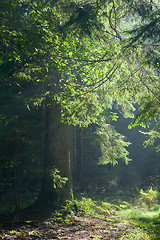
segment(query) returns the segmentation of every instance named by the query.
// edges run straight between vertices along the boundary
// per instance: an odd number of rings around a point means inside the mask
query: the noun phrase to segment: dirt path
[[[0,239],[6,239],[4,240],[13,239],[48,239],[46,240],[57,239],[66,240],[72,239],[76,240],[83,239],[85,240],[90,239],[94,239],[96,240],[101,239],[106,240],[113,239],[123,239],[123,235],[128,231],[130,227],[129,224],[121,222],[120,217],[114,216],[107,217],[105,220],[94,217],[86,216],[82,216],[80,217],[76,216],[68,222],[66,223],[54,223],[51,219],[45,222],[29,223],[24,225],[18,226],[12,226],[11,230],[4,230],[0,235]]]

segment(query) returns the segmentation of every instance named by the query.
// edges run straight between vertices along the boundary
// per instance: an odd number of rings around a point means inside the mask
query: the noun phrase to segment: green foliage
[[[110,111],[110,115],[107,117],[111,118],[112,121],[117,121],[118,119],[117,113],[111,112]]]
[[[74,199],[76,200],[69,201],[67,200],[65,205],[59,210],[54,213],[53,216],[55,221],[66,221],[68,220],[75,215],[81,215],[100,216],[98,217],[102,216],[104,218],[107,216],[111,215],[109,214],[114,214],[115,212],[118,208],[119,207],[115,205],[110,203],[105,202],[95,201],[93,199],[89,198],[82,197],[80,200]]]
[[[103,28],[105,26],[99,21],[98,16],[99,10],[101,6],[104,3],[100,2],[96,4],[93,2],[90,3],[83,1],[78,4],[76,2],[72,1],[71,2],[70,4],[69,4],[64,8],[66,12],[70,12],[70,19],[63,25],[64,31],[66,27],[68,31],[77,31],[77,28],[80,35],[86,35],[86,34],[91,36],[92,35],[94,30],[99,30]]]
[[[157,202],[158,193],[157,190],[153,190],[152,187],[150,188],[145,192],[142,188],[139,193],[140,193],[141,196],[139,200],[140,203],[144,203],[148,205],[150,208],[151,206],[152,205]]]
[[[136,13],[138,18],[140,19],[140,23],[134,26],[130,32],[129,37],[126,42],[127,46],[127,49],[132,49],[137,55],[137,63],[141,69],[140,77],[140,81],[145,87],[147,91],[146,95],[142,94],[141,98],[139,98],[139,105],[141,102],[141,106],[137,115],[134,121],[130,126],[131,127],[140,125],[144,127],[149,125],[152,120],[156,120],[158,126],[159,124],[159,105],[160,101],[159,94],[159,63],[160,59],[159,54],[159,41],[160,37],[159,32],[159,18],[160,6],[159,1],[140,1],[134,0],[132,1],[125,1],[129,5],[132,12]],[[159,126],[151,131],[150,130],[149,135],[152,135],[151,140],[152,144],[155,135],[158,136],[159,132]],[[150,140],[146,142],[149,144]]]
[[[117,209],[119,209],[120,208],[116,205],[108,202],[102,201],[96,201],[91,198],[87,198],[83,197],[79,200],[77,200],[77,205],[79,210],[84,214],[95,216],[95,215],[100,217],[101,216],[105,218],[105,217],[111,215],[109,214],[114,214]]]
[[[55,168],[50,171],[50,176],[53,182],[53,188],[57,189],[61,189],[66,183],[68,180],[68,178],[66,177],[62,177],[60,174],[60,172],[57,168],[53,167]]]
[[[144,146],[147,147],[149,145],[154,145],[155,141],[160,138],[160,131],[159,126],[160,125],[156,126],[152,129],[147,132],[141,131],[139,131],[143,134],[148,136],[150,138],[144,142]],[[158,153],[160,150],[160,144],[154,148],[158,149],[157,150]]]
[[[159,212],[160,206],[154,201],[150,202],[150,206],[151,207],[147,208],[143,206],[139,200],[137,203],[136,201],[136,206],[132,205],[131,204],[129,208],[122,210],[120,210],[120,213],[123,219],[123,221],[126,221],[133,226],[134,226],[129,233],[124,236],[124,239],[143,239],[154,240],[159,239]],[[148,203],[148,196],[152,198],[154,195],[155,197],[155,193],[156,192],[151,189],[150,189],[146,192],[145,193],[142,189],[141,192],[141,196],[146,203],[146,206]]]
[[[123,224],[124,227],[127,226],[129,227],[124,230],[126,230],[121,237],[122,238],[127,240],[128,239],[154,240],[159,239],[159,208],[152,210],[147,210],[143,208],[139,207],[138,209],[129,202],[118,200],[116,204],[112,204],[108,202],[93,201],[92,198],[83,198],[79,200],[67,201],[65,206],[60,211],[55,213],[52,219],[51,223],[58,222],[68,222],[70,217],[78,214],[86,216],[87,215],[92,216],[95,218],[103,219],[105,221],[109,223]],[[78,212],[74,211],[75,207],[75,203],[78,208]],[[114,229],[115,225],[111,225],[109,229]],[[116,199],[112,197],[112,202]],[[99,226],[94,226],[97,228]],[[68,213],[68,218],[67,216]]]
[[[151,234],[147,234],[144,230],[140,228],[136,228],[135,230],[132,230],[132,233],[127,234],[122,238],[125,240],[129,240],[127,239],[134,240],[149,240],[154,239],[152,235],[151,237]]]
[[[153,240],[159,238],[159,205],[156,209],[152,210],[147,210],[143,208],[141,209],[140,205],[138,209],[130,203],[119,199],[117,204],[113,204],[109,202],[105,202],[93,201],[92,198],[86,198],[82,197],[82,199],[78,200],[71,201],[67,201],[65,206],[60,211],[55,213],[52,219],[53,221],[68,222],[70,217],[72,217],[76,214],[93,216],[111,223],[120,223],[128,226],[129,224],[129,229],[122,235],[123,239],[139,239],[143,240],[144,239]],[[78,208],[78,211],[75,211],[75,203]],[[113,227],[111,225],[111,230]],[[152,204],[155,205],[155,203]],[[113,202],[113,197],[112,200]]]
[[[69,124],[86,127],[94,123],[99,126],[97,131],[102,151],[102,157],[98,163],[104,164],[109,163],[116,164],[118,159],[123,159],[127,164],[130,160],[126,148],[130,144],[108,123],[108,119],[116,121],[118,116],[114,113],[113,106],[125,117],[132,117],[135,110],[134,104],[138,103],[140,107],[136,118],[130,126],[148,126],[153,119],[159,124],[159,105],[160,101],[159,90],[159,2],[155,1],[122,0],[108,1],[73,1],[64,0],[54,1],[8,0],[1,0],[0,12],[2,19],[0,29],[0,43],[1,47],[0,66],[1,84],[3,103],[0,110],[1,138],[5,145],[1,153],[1,167],[9,173],[15,167],[21,168],[24,175],[35,171],[28,168],[28,161],[31,167],[34,161],[34,170],[40,163],[40,143],[37,134],[41,128],[39,119],[33,123],[36,113],[39,118],[38,107],[50,106],[54,100],[61,106],[62,121]],[[68,179],[60,177],[56,168],[51,174],[54,179],[53,184],[54,188],[62,187]],[[146,143],[151,144],[155,138],[159,138],[159,126],[149,133],[152,139]],[[13,179],[7,178],[9,187]],[[28,108],[27,112],[23,109],[24,105]],[[11,92],[4,93],[8,88]],[[33,136],[30,129],[34,130]],[[32,111],[35,107],[35,115]]]
[[[129,152],[124,148],[127,147],[128,147],[130,143],[124,141],[125,137],[118,133],[110,124],[105,124],[107,125],[104,125],[100,128],[97,131],[101,148],[102,153],[102,157],[100,159],[98,164],[104,164],[111,163],[114,165],[118,163],[117,160],[118,159],[122,159],[127,165],[130,160],[128,157]]]
[[[81,203],[82,205],[81,204],[82,208],[82,209],[87,215],[87,213],[90,214],[94,214],[95,212],[94,207],[95,209],[96,203],[96,201],[94,201],[90,198],[86,198],[82,197]]]
[[[45,101],[47,91],[47,95],[51,100],[55,99],[61,104],[63,120],[71,124],[88,126],[89,124],[99,122],[106,104],[111,106],[114,100],[122,107],[126,116],[130,115],[132,100],[140,101],[139,96],[148,84],[145,79],[148,77],[144,74],[149,69],[144,67],[142,61],[144,51],[140,47],[135,50],[132,43],[128,52],[124,51],[127,42],[123,36],[126,27],[124,23],[128,17],[131,28],[134,29],[136,24],[136,20],[132,21],[134,18],[133,12],[137,11],[142,18],[141,8],[145,9],[142,20],[142,28],[143,23],[146,19],[154,22],[157,15],[156,8],[151,2],[138,4],[136,8],[131,10],[130,0],[126,5],[125,1],[93,1],[89,3],[85,1],[58,1],[54,2],[26,1],[23,4],[18,0],[14,4],[11,0],[11,5],[8,5],[7,1],[3,0],[1,12],[3,16],[3,22],[1,30],[2,38],[2,47],[1,70],[3,77],[3,82],[8,84],[6,80],[12,85],[22,86],[23,82],[29,81],[39,86],[41,90],[37,93],[34,93],[31,98],[36,106]],[[147,30],[141,29],[145,38],[143,41],[151,36],[147,34]],[[148,17],[148,11],[152,6],[154,10]],[[155,80],[155,75],[153,70],[150,77]],[[144,80],[145,84],[141,83],[142,74]],[[135,7],[138,1],[133,1]],[[136,58],[137,54],[139,55],[142,59]],[[139,39],[134,37],[135,42]],[[6,69],[10,69],[6,74]],[[134,81],[127,81],[131,79]]]
[[[3,36],[2,40],[3,52],[1,60],[1,69],[3,77],[3,82],[8,84],[6,80],[9,80],[9,84],[21,87],[25,81],[33,82],[40,90],[31,95],[28,107],[33,104],[37,106],[42,105],[47,97],[60,103],[62,112],[62,119],[70,124],[87,126],[93,123],[99,123],[105,107],[112,107],[114,100],[123,109],[124,116],[134,116],[131,112],[133,110],[132,101],[144,101],[145,91],[142,98],[140,95],[148,84],[149,78],[144,73],[149,70],[143,66],[142,60],[137,58],[137,53],[142,57],[142,49],[134,50],[131,45],[128,53],[122,50],[125,46],[122,37],[126,27],[124,24],[127,18],[132,19],[133,10],[126,13],[130,7],[130,2],[128,2],[129,6],[121,1],[112,2],[104,1],[93,1],[89,3],[85,1],[76,2],[74,1],[58,1],[54,2],[26,1],[22,4],[19,0],[9,6],[6,1],[3,0],[2,5],[3,23],[1,30]],[[137,11],[138,13],[143,5],[146,13],[150,7],[151,3],[138,4]],[[136,22],[130,21],[131,28],[135,28]],[[155,74],[152,72],[150,77],[155,79]],[[10,69],[5,76],[5,69]],[[140,81],[143,76],[145,84]],[[143,13],[146,19],[148,14]],[[112,119],[116,119],[113,114]],[[150,36],[143,34],[148,38]],[[134,6],[138,3],[135,1]],[[154,92],[155,88],[150,91]],[[131,79],[134,81],[127,81]]]
[[[67,200],[66,199],[65,205],[60,208],[62,209],[58,210],[57,210],[53,213],[52,222],[68,222],[73,216],[82,214],[81,203],[80,201],[76,200],[71,200],[73,201]]]
[[[143,127],[149,126],[150,122],[153,120],[158,120],[159,115],[159,111],[160,109],[158,108],[157,107],[156,102],[152,102],[150,99],[150,102],[144,103],[146,104],[141,105],[141,107],[138,114],[137,113],[136,118],[130,126],[130,128],[133,126],[141,125]]]

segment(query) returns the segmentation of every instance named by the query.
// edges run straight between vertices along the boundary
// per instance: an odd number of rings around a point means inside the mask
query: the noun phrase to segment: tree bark
[[[61,122],[61,115],[60,106],[55,102],[53,102],[50,108],[45,106],[44,115],[44,119],[45,123],[44,130],[44,148],[43,171],[43,176],[41,189],[38,198],[37,202],[41,204],[46,204],[51,203],[56,206],[59,203],[68,199],[73,199],[72,186],[72,130],[72,126],[70,126]],[[68,180],[62,189],[54,188],[53,183],[55,179],[51,176],[51,172],[55,170],[56,167],[60,172],[60,177],[67,177]]]

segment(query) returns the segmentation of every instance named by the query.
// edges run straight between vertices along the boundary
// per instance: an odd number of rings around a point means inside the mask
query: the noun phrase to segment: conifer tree
[[[1,32],[1,48],[0,71],[2,76],[1,86],[19,87],[19,93],[24,95],[28,109],[35,107],[43,108],[45,125],[44,160],[44,175],[45,181],[44,185],[49,187],[50,196],[42,201],[53,201],[57,191],[54,178],[58,178],[60,182],[66,181],[62,178],[68,177],[71,187],[71,172],[67,176],[63,169],[58,169],[63,176],[59,179],[57,174],[51,179],[49,174],[55,169],[62,166],[59,162],[58,152],[54,137],[56,137],[57,120],[60,126],[59,135],[66,131],[65,141],[72,142],[68,125],[87,126],[94,123],[100,126],[99,132],[101,141],[109,141],[109,143],[102,142],[102,150],[106,155],[105,162],[115,163],[118,156],[128,163],[128,153],[125,148],[128,144],[123,139],[110,125],[109,119],[116,120],[116,115],[113,111],[113,106],[126,117],[133,117],[135,103],[140,104],[140,111],[132,125],[137,124],[146,125],[154,118],[159,118],[159,50],[157,45],[159,37],[159,3],[152,1],[117,0],[105,1],[98,0],[88,1],[65,1],[61,0],[55,1],[10,1],[2,0],[0,12],[2,21]],[[71,170],[71,155],[70,146],[65,144],[67,153],[66,168]],[[114,141],[113,154],[108,153],[106,148],[111,147],[110,136]],[[27,95],[25,89],[28,83],[32,89]],[[57,137],[62,148],[63,138]],[[52,195],[52,184],[55,188]],[[120,147],[120,153],[116,148]]]

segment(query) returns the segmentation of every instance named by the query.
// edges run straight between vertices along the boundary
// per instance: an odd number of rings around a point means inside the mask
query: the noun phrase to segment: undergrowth
[[[117,233],[121,235],[121,240],[160,240],[160,197],[159,191],[149,188],[147,191],[139,190],[139,195],[135,198],[128,198],[128,193],[125,200],[124,196],[117,194],[113,196],[107,197],[104,201],[100,197],[97,201],[95,197],[86,197],[82,196],[78,199],[74,199],[73,201],[66,201],[66,204],[59,210],[55,211],[49,219],[45,220],[44,224],[48,225],[55,225],[59,223],[68,223],[77,217],[91,217],[97,219],[102,220],[107,222],[110,229],[105,231],[111,231],[116,228]],[[17,230],[12,230],[9,234],[18,236],[19,232],[14,232]],[[121,228],[125,229],[120,234]],[[94,227],[98,228],[97,226]]]
[[[79,216],[84,215],[88,215],[96,217],[99,217],[103,215],[104,217],[107,216],[115,214],[115,212],[120,208],[116,205],[111,203],[100,201],[96,201],[89,198],[82,197],[81,200],[77,200],[69,201],[67,200],[65,205],[59,211],[55,211],[52,217],[52,218],[54,221],[63,222],[68,222],[70,218],[71,218],[76,215]]]
[[[53,221],[58,221],[67,222],[76,215],[78,216],[85,215],[96,217],[102,219],[106,221],[115,222],[121,222],[130,225],[130,230],[124,234],[121,239],[126,240],[126,239],[143,240],[156,240],[160,239],[160,207],[158,199],[159,195],[157,191],[151,188],[146,191],[140,190],[137,198],[131,201],[127,201],[121,200],[119,196],[114,196],[114,202],[104,201],[98,200],[100,201],[93,200],[92,198],[88,198],[82,197],[80,200],[66,201],[66,205],[59,211],[55,212],[53,216]],[[115,218],[111,218],[112,215]]]
[[[133,226],[130,234],[126,235],[124,239],[153,240],[159,240],[160,238],[160,211],[159,196],[159,192],[156,190],[152,190],[154,189],[150,188],[145,191],[141,189],[139,192],[139,195],[135,200],[134,204],[130,205],[130,207],[126,209],[120,209],[119,213],[124,221],[127,221]]]

